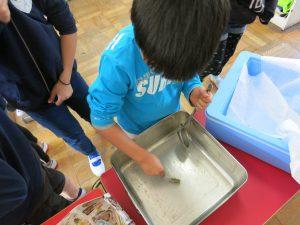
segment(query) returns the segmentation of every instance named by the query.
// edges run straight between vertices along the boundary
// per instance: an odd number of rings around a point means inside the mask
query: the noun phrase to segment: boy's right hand
[[[4,23],[8,23],[9,22],[11,17],[10,12],[8,5],[8,0],[0,0],[0,22]]]
[[[146,175],[153,176],[164,176],[164,168],[160,161],[157,157],[152,154],[149,153],[140,161],[138,163],[141,168]]]

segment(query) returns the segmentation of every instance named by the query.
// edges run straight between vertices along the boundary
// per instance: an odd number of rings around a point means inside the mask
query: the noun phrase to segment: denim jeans
[[[78,121],[74,117],[69,110],[68,107],[72,109],[86,121],[90,122],[90,110],[86,99],[88,92],[88,86],[79,73],[72,73],[71,83],[73,88],[73,95],[66,101],[62,105],[58,106],[54,104],[50,104],[46,106],[39,110],[26,112],[36,121],[43,126],[47,128],[53,132],[56,136],[60,137],[67,143],[72,147],[83,154],[88,155],[95,152],[96,148],[85,134]]]

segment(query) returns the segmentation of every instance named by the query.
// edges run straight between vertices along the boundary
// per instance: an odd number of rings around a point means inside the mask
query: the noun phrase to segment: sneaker
[[[105,171],[105,166],[101,157],[99,153],[98,152],[94,152],[96,153],[93,153],[88,156],[90,167],[93,173],[98,177],[100,177]]]
[[[53,159],[50,159],[50,161],[46,163],[45,162],[45,166],[52,169],[56,169],[58,165],[57,161]]]
[[[21,117],[25,114],[22,110],[16,109],[16,113],[15,111],[16,115],[16,116]]]
[[[81,188],[79,188],[78,198],[77,196],[76,200],[77,200],[83,197],[87,194],[87,191],[85,189]]]
[[[87,191],[85,189],[81,188],[79,188],[78,196],[76,198],[72,199],[65,197],[66,199],[72,202],[74,202],[83,197],[87,194]]]
[[[32,117],[25,113],[22,117],[23,122],[27,124],[33,121]]]
[[[48,149],[48,144],[47,144],[43,142],[38,142],[38,144],[42,149],[44,152],[45,153],[47,153]]]
[[[33,119],[27,114],[23,111],[18,109],[16,109],[16,116],[21,117],[24,123],[28,124],[29,123],[33,121]]]

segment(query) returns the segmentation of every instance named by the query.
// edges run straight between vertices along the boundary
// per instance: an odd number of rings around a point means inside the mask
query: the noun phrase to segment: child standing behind
[[[211,57],[216,47],[227,22],[229,1],[210,0],[209,2],[200,0],[157,0],[153,1],[141,0],[134,0],[131,15],[133,26],[129,26],[120,31],[102,54],[98,78],[90,88],[88,99],[91,110],[91,120],[93,125],[102,136],[137,162],[147,175],[164,175],[164,170],[159,159],[129,139],[139,134],[165,117],[176,112],[180,109],[180,96],[182,92],[194,107],[204,108],[211,102],[211,97],[203,88],[197,73],[201,72]],[[117,116],[118,124],[113,121]]]
[[[261,23],[267,25],[274,15],[278,0],[230,0],[231,6],[230,19],[226,31],[222,36],[219,46],[215,53],[213,58],[208,65],[204,72],[200,75],[202,80],[209,75],[215,75],[210,77],[214,82],[215,78],[218,82],[218,77],[213,77],[219,75],[226,64],[233,55],[239,42],[243,35],[247,25],[253,23],[258,16]]]

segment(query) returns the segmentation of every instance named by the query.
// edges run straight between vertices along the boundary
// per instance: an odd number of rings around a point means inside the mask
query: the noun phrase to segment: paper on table
[[[283,139],[287,141],[289,147],[291,163],[290,164],[292,176],[300,184],[300,102],[300,68],[298,68],[298,76],[294,65],[288,65],[288,59],[270,58],[267,57],[263,60],[281,65],[284,59],[286,74],[278,74],[278,71],[274,71],[266,69],[255,75],[249,75],[249,70],[247,66],[244,66],[227,112],[227,117],[243,124],[247,126],[265,133],[273,137]],[[288,67],[292,68],[290,74],[288,68]]]

